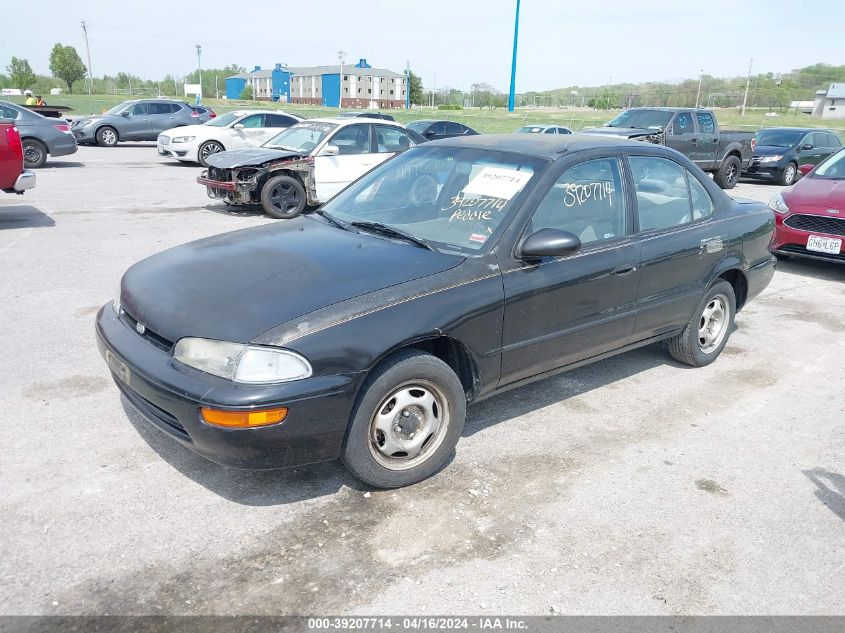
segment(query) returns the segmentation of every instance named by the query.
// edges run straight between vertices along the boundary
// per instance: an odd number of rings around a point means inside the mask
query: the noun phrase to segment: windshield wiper
[[[322,208],[316,208],[312,212],[320,216],[333,225],[346,231],[349,231],[350,229],[348,224],[338,219],[324,211]]]
[[[429,244],[426,240],[419,238],[405,231],[376,222],[360,221],[351,222],[351,226],[389,237],[393,237],[403,239],[419,247],[434,251],[434,247]]]

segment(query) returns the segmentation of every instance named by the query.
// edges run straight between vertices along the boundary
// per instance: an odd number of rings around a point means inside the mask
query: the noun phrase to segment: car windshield
[[[646,129],[664,129],[672,119],[673,113],[668,111],[646,109],[638,110],[630,110],[623,112],[605,125],[608,127]]]
[[[517,133],[543,133],[546,128],[539,126],[528,126],[517,129]]]
[[[438,247],[470,253],[481,249],[488,240],[493,240],[504,227],[517,199],[536,175],[542,171],[548,161],[512,153],[469,148],[429,147],[422,145],[407,151],[377,168],[344,190],[322,208],[325,213],[346,223],[362,222],[375,223],[398,230]]]
[[[276,135],[263,145],[268,148],[289,150],[304,153],[310,152],[320,144],[333,129],[337,128],[336,124],[321,122],[300,122]]]
[[[215,127],[224,127],[228,125],[243,116],[244,112],[230,112],[210,120],[203,124],[203,125]]]
[[[757,146],[767,146],[790,147],[797,144],[805,132],[792,130],[760,130],[755,137]]]
[[[842,149],[827,159],[816,168],[812,175],[814,177],[832,179],[845,179],[845,149]]]
[[[434,122],[430,121],[412,121],[406,125],[407,128],[419,133],[423,132]]]
[[[136,103],[133,101],[127,101],[114,106],[106,111],[104,114],[113,115],[117,115],[134,105]]]

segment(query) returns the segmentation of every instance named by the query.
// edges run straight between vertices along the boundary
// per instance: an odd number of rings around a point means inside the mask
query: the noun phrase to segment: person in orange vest
[[[35,105],[38,106],[45,106],[47,105],[45,100],[40,96],[42,95],[36,95],[36,101]]]

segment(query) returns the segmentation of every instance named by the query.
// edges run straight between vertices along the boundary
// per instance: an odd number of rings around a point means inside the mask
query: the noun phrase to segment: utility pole
[[[741,109],[741,116],[744,117],[746,109],[748,95],[750,84],[750,80],[753,63],[753,56],[750,62],[749,67],[744,97]]]
[[[215,74],[215,98],[219,100],[219,94],[218,79],[218,75]]]
[[[202,94],[202,81],[201,60],[201,56],[202,48],[200,44],[196,44],[195,47],[197,55],[198,61],[199,90],[197,105],[201,104]]]
[[[406,90],[405,109],[408,110],[410,109],[410,98],[411,76],[410,63],[408,59],[406,62]]]
[[[339,105],[338,103],[339,110],[342,110],[342,103],[343,81],[343,71],[344,59],[345,51],[339,49],[338,53],[339,65]]]
[[[515,88],[516,66],[517,58],[518,36],[520,1],[520,0],[516,0],[516,9],[514,31],[514,36],[512,60],[511,77],[508,101],[508,112],[514,112]]]
[[[697,94],[696,98],[695,109],[699,108],[699,103],[701,91],[703,75],[703,69],[701,69],[700,74]]]
[[[83,19],[81,22],[81,26],[84,33],[85,40],[88,65],[88,71],[89,79],[88,86],[89,102],[89,106],[91,106],[91,97],[93,90],[93,76],[91,67],[91,63],[90,50],[86,23]]]

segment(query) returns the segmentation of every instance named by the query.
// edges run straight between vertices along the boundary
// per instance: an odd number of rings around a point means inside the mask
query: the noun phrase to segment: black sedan
[[[420,134],[429,140],[439,140],[449,138],[464,136],[472,136],[480,134],[473,129],[463,124],[454,121],[438,120],[417,120],[408,123],[406,127]]]
[[[749,178],[773,181],[786,186],[792,185],[800,176],[799,168],[804,165],[816,166],[843,146],[838,135],[831,130],[808,128],[765,128],[755,134],[755,146],[752,160],[743,175]]]
[[[773,212],[762,204],[733,202],[690,160],[661,146],[602,137],[507,135],[453,139],[416,146],[361,177],[319,210],[295,219],[203,239],[157,254],[132,266],[124,275],[118,296],[96,315],[97,342],[122,393],[153,425],[196,452],[219,463],[247,469],[266,469],[340,458],[355,475],[372,485],[387,488],[411,484],[432,475],[447,462],[462,432],[467,404],[567,369],[663,339],[673,357],[694,367],[712,363],[726,345],[736,312],[766,287],[775,269],[768,249],[774,226]]]

